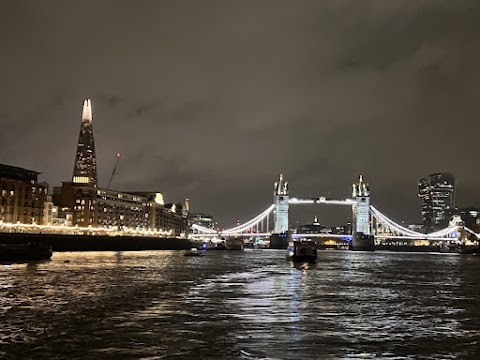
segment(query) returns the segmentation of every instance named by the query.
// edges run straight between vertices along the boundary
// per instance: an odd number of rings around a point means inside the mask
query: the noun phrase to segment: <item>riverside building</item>
[[[469,207],[465,208],[460,208],[455,210],[455,214],[459,216],[460,216],[466,227],[476,232],[480,232],[480,209],[478,208],[472,207]]]
[[[72,224],[81,227],[98,227],[115,228],[123,230],[160,231],[173,236],[179,236],[185,234],[187,227],[187,217],[184,212],[182,204],[164,204],[163,195],[159,192],[122,192],[98,187],[96,164],[96,158],[93,134],[93,123],[91,101],[85,100],[82,113],[82,121],[76,155],[72,181],[68,182],[63,182],[61,187],[54,187],[53,196],[53,203],[57,207],[70,212],[72,217]]]
[[[38,184],[38,172],[8,165],[0,164],[0,221],[7,223],[36,224],[44,225],[44,218],[45,204],[47,200],[48,184],[44,182]]]

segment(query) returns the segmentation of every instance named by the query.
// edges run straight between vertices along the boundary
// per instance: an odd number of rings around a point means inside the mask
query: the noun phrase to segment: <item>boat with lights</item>
[[[296,240],[288,244],[286,259],[290,261],[297,262],[302,262],[315,263],[317,258],[317,246],[316,242],[309,240]]]
[[[198,249],[196,248],[191,248],[191,250],[184,253],[184,256],[201,256],[203,255],[202,252],[198,251]]]

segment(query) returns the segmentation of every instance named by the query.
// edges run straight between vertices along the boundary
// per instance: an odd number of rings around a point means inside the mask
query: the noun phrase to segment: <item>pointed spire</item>
[[[82,117],[82,121],[86,122],[84,121],[92,122],[92,117],[91,100],[89,99],[85,99],[83,105]]]
[[[279,179],[279,181],[274,183],[274,195],[288,195],[288,182],[284,180],[283,174],[280,174]]]
[[[360,175],[358,184],[353,184],[352,187],[353,187],[352,196],[355,197],[359,196],[362,197],[369,196],[370,194],[369,189],[369,185],[366,183],[365,183],[362,175]]]
[[[90,99],[85,99],[83,104],[82,115],[82,121],[80,129],[76,155],[74,169],[72,178],[72,182],[76,184],[90,184],[96,187],[97,181],[95,148],[94,144],[91,103]]]
[[[314,225],[318,225],[319,223],[318,224],[318,219],[316,215],[314,217]]]

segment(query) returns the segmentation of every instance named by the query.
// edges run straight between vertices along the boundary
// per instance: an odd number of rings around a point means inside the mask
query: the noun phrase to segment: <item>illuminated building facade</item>
[[[43,182],[38,184],[38,172],[17,167],[0,164],[0,221],[7,223],[35,224],[44,225],[44,219],[45,203],[47,202],[48,184]]]
[[[297,227],[295,232],[298,234],[312,234],[327,233],[328,228],[327,230],[323,225],[322,227],[318,221],[318,219],[316,215],[312,224],[307,224],[301,225]]]
[[[448,226],[455,207],[455,179],[453,175],[449,173],[437,173],[419,179],[417,183],[419,191],[418,195],[421,201],[423,223],[425,228],[425,232],[427,233],[439,230]]]
[[[165,204],[164,201],[163,194],[159,192],[128,192],[131,194],[145,198],[147,201],[147,211],[146,216],[148,220],[147,228],[157,230],[171,231],[175,235],[185,234],[188,229],[188,214],[182,203],[169,203]]]
[[[96,186],[97,182],[96,160],[93,130],[93,122],[91,102],[88,98],[83,103],[82,119],[77,148],[75,163],[72,179],[72,182],[76,184],[86,184]]]
[[[128,229],[170,231],[171,235],[179,235],[187,232],[187,218],[184,214],[182,204],[164,204],[162,193],[148,192],[139,192],[127,193],[85,185],[78,185],[71,182],[64,182],[61,187],[54,188],[53,200],[56,206],[63,208],[71,209],[72,214],[72,223],[81,227],[107,227],[121,229]]]
[[[464,208],[456,209],[454,214],[459,215],[465,226],[472,230],[476,232],[480,232],[480,209],[473,207],[469,207],[468,208]]]
[[[53,224],[53,215],[54,209],[53,211],[54,206],[53,205],[52,196],[48,194],[44,202],[44,206],[42,224],[44,225]]]

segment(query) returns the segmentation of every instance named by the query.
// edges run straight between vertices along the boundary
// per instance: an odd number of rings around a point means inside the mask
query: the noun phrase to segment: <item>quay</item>
[[[87,235],[77,235],[26,233],[0,233],[0,244],[7,244],[11,245],[18,244],[24,244],[29,242],[33,242],[41,244],[50,244],[53,252],[64,251],[129,251],[156,250],[185,250],[191,248],[191,241],[187,239],[175,237],[154,237],[132,236]]]
[[[428,252],[451,253],[474,254],[479,254],[479,246],[477,242],[473,243],[461,243],[453,240],[450,242],[434,240],[425,240],[409,239],[375,239],[373,247],[373,250],[399,252]],[[351,249],[350,241],[337,238],[326,238],[312,238],[311,240],[316,241],[319,250],[344,250]]]

